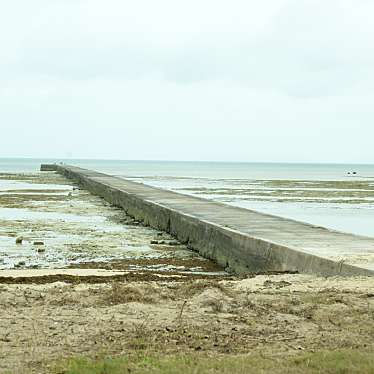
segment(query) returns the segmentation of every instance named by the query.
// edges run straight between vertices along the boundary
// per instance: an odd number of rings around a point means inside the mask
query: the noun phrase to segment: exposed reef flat
[[[70,181],[52,172],[53,173],[19,174],[0,174],[0,269],[17,269],[96,268],[105,267],[114,270],[118,267],[123,271],[145,271],[157,273],[174,273],[195,274],[199,273],[203,276],[227,276],[223,269],[182,245],[168,234],[143,226],[138,222],[125,214],[123,210],[109,206],[105,201],[81,189]]]

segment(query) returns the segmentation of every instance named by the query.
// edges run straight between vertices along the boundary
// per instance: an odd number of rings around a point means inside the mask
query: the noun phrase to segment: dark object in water
[[[23,240],[23,237],[17,237],[16,240],[16,244],[22,244]]]
[[[358,173],[356,172],[352,172],[353,175],[356,175]]]
[[[40,241],[35,241],[34,240],[33,245],[38,246],[43,246],[44,244],[44,242]]]

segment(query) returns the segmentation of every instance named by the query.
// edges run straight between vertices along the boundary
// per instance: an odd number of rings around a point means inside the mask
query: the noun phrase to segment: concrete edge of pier
[[[218,224],[172,208],[156,201],[147,199],[123,188],[115,187],[123,179],[97,172],[66,165],[48,164],[43,164],[40,171],[55,171],[75,181],[84,188],[92,193],[101,197],[112,205],[122,208],[129,215],[149,226],[169,233],[193,250],[238,274],[273,272],[289,272],[310,273],[325,276],[341,275],[346,276],[361,275],[365,276],[374,274],[373,270],[318,256],[298,249],[261,238]],[[130,181],[125,181],[133,186],[139,185],[144,191],[144,185]],[[215,204],[207,199],[206,204]],[[163,191],[150,186],[149,189]],[[171,194],[179,195],[174,192],[164,191]]]

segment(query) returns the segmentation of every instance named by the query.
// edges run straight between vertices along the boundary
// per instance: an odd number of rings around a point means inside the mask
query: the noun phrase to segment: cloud
[[[365,148],[374,132],[372,128],[373,68],[374,53],[371,47],[374,30],[370,17],[374,10],[374,5],[371,1],[354,0],[270,0],[265,2],[231,1],[200,1],[176,2],[171,0],[126,2],[117,0],[101,1],[95,0],[37,1],[15,0],[4,6],[0,16],[0,128],[2,132],[1,156],[27,155],[64,156],[67,147],[76,157],[99,157],[169,159],[212,159],[254,161],[338,161],[374,162],[373,155]]]

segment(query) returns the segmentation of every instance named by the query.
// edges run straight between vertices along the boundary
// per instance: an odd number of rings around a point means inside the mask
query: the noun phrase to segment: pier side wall
[[[169,233],[193,250],[197,251],[203,256],[212,260],[238,274],[269,272],[289,272],[312,273],[327,276],[338,275],[374,275],[372,271],[317,256],[292,248],[254,237],[244,233],[196,217],[171,208],[160,203],[145,199],[135,193],[127,191],[121,188],[113,187],[112,180],[117,178],[103,174],[73,167],[57,165],[44,165],[41,170],[54,170],[70,179],[72,179],[85,189],[101,197],[114,206],[120,207],[129,215],[140,221],[144,224]]]

